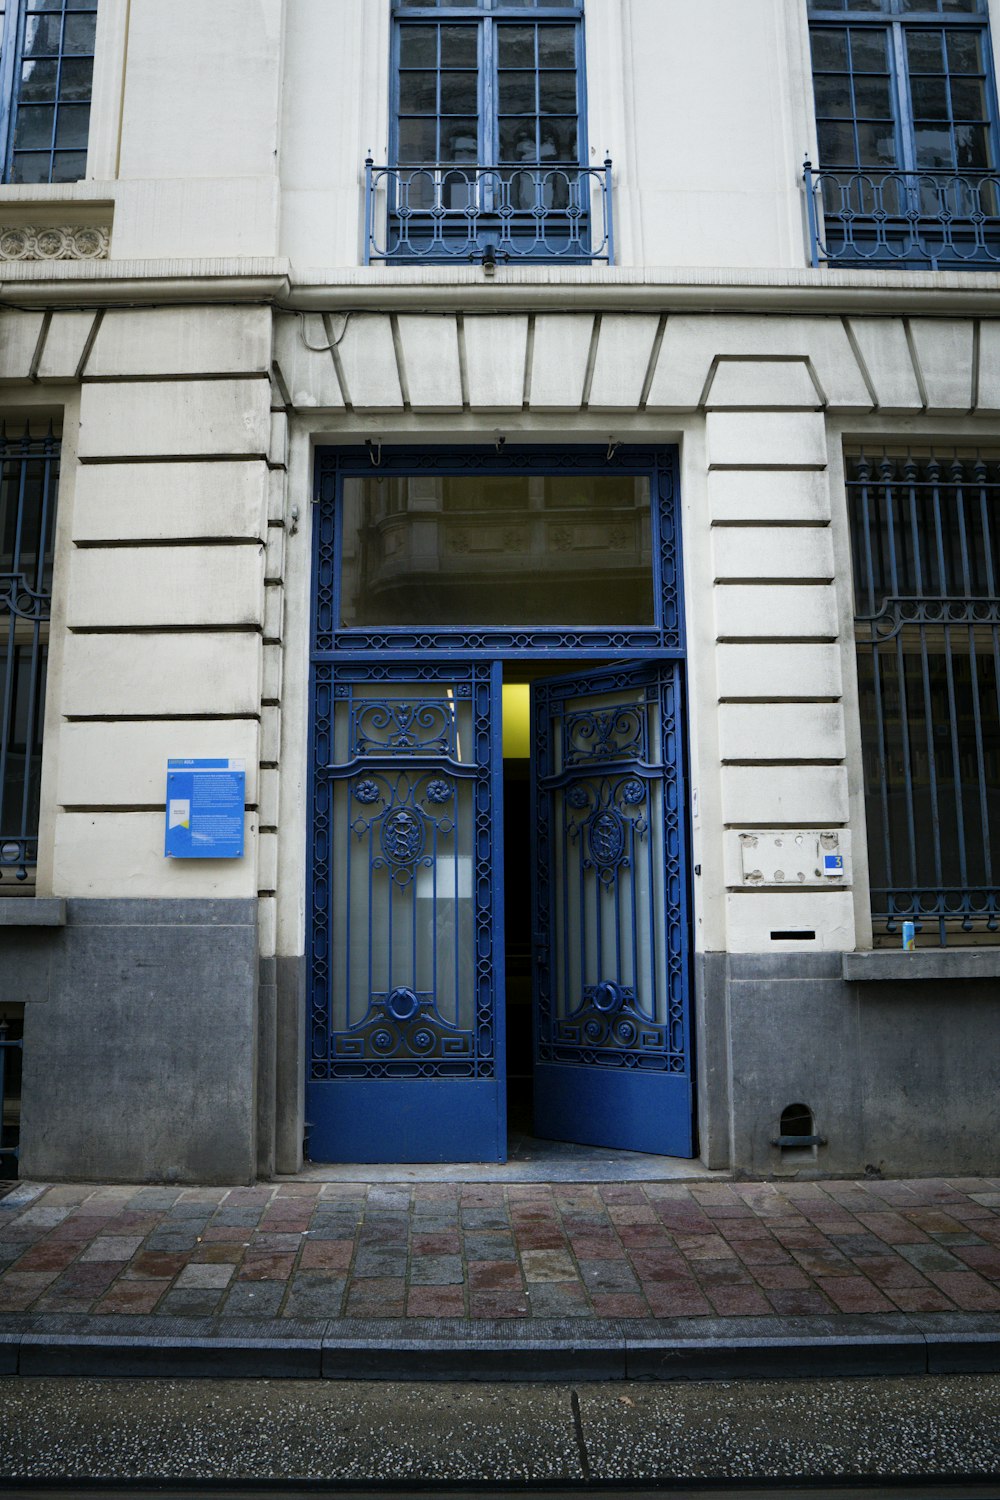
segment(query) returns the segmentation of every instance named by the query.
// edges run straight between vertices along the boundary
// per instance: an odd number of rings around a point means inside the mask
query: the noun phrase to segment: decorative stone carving
[[[9,226],[0,228],[0,262],[63,260],[93,260],[109,258],[110,226],[64,225],[60,226]]]

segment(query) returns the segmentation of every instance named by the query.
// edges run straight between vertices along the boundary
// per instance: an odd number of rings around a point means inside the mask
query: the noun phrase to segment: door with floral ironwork
[[[493,1161],[505,1159],[506,1139],[501,1002],[503,991],[501,845],[500,664],[487,662],[369,663],[318,663],[314,669],[314,777],[312,943],[307,1114],[310,1157],[322,1161]]]
[[[536,841],[534,904],[535,996],[535,1134],[540,1137],[679,1156],[693,1155],[689,1025],[681,665],[675,661],[615,665],[535,684],[533,708],[533,819]]]

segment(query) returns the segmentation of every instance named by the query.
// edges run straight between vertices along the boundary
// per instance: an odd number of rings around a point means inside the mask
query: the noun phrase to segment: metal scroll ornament
[[[631,866],[631,851],[636,840],[644,842],[648,833],[646,784],[636,775],[625,777],[606,777],[581,780],[568,787],[565,796],[567,811],[567,832],[571,842],[582,840],[583,868],[595,870],[603,886],[608,889],[616,882],[619,872]]]
[[[473,1034],[446,1022],[437,1011],[432,994],[401,985],[386,994],[372,994],[366,1015],[358,1024],[337,1035],[336,1055],[340,1064],[349,1066],[352,1059],[365,1059],[396,1063],[419,1063],[433,1059],[445,1065],[472,1058],[474,1050]]]
[[[396,887],[403,888],[409,885],[416,869],[432,865],[435,840],[450,838],[454,832],[455,783],[443,776],[430,777],[409,770],[373,772],[352,783],[351,794],[360,808],[350,827],[359,841],[372,838],[376,852],[372,862],[372,869],[387,868]]]

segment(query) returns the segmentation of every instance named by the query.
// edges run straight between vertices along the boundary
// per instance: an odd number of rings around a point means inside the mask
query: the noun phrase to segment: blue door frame
[[[308,1157],[315,1161],[479,1161],[505,1159],[503,983],[501,676],[504,663],[566,663],[582,693],[585,666],[602,664],[590,686],[603,693],[612,664],[628,664],[635,681],[672,684],[676,758],[667,780],[679,796],[684,645],[676,449],[539,447],[497,451],[492,448],[323,449],[317,454],[311,659],[309,973],[306,1116]],[[624,627],[416,626],[341,629],[342,487],[345,479],[371,477],[382,477],[615,472],[650,477],[654,622]],[[672,889],[680,893],[667,920],[672,945],[669,1042],[651,1040],[618,1050],[643,1059],[622,1067],[537,1055],[563,1124],[581,1141],[574,1090],[605,1118],[635,1121],[669,1115],[669,1131],[627,1127],[616,1132],[614,1144],[687,1156],[693,1151],[684,806],[682,797],[673,814]],[[475,996],[462,991],[455,960],[453,995],[438,994],[434,956],[446,930],[452,942],[461,902],[474,935],[474,956],[457,940]],[[475,716],[475,754],[458,755],[454,732],[463,711]],[[423,693],[431,706],[424,730],[412,732]],[[368,858],[363,879],[346,868],[352,839],[355,859]],[[474,805],[475,847],[459,843]],[[379,732],[369,733],[361,718],[377,709]],[[663,779],[654,756],[640,776]],[[418,922],[418,885],[426,893]]]

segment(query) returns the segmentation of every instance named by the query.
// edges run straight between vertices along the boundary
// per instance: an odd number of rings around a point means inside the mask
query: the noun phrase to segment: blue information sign
[[[178,858],[241,858],[244,849],[245,761],[232,759],[169,759],[168,763],[166,817],[165,856]]]

